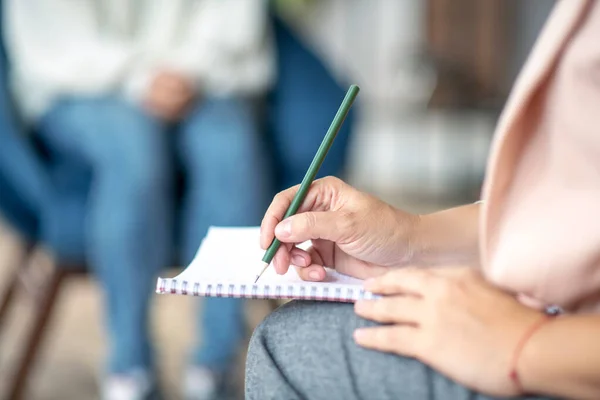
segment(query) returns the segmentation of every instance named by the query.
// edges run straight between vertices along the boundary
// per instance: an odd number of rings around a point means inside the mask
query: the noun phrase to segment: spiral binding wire
[[[362,289],[344,286],[323,286],[307,284],[303,285],[288,285],[284,284],[270,285],[248,284],[209,284],[203,285],[197,282],[191,283],[185,280],[171,279],[159,279],[157,286],[157,293],[166,293],[187,295],[209,297],[230,297],[260,299],[261,298],[275,298],[279,299],[283,298],[313,300],[327,300],[339,302],[352,302],[361,299],[371,299],[379,297]]]

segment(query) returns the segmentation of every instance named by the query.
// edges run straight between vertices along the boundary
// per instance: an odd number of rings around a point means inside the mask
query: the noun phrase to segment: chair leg
[[[10,282],[6,288],[3,292],[0,298],[0,328],[2,327],[2,323],[6,315],[11,304],[20,282],[22,269],[21,266],[26,264],[27,261],[30,257],[35,247],[33,244],[28,244],[24,251],[23,256],[21,261],[10,278]]]
[[[4,290],[0,299],[0,328],[6,315],[9,307],[12,303],[13,298],[20,280],[19,271],[16,271],[11,277],[8,285],[5,291]]]
[[[64,280],[67,274],[64,270],[58,267],[54,267],[42,291],[39,304],[35,308],[32,324],[25,338],[22,352],[20,357],[15,364],[15,374],[9,382],[8,387],[8,400],[18,400],[22,399],[30,373],[40,346],[47,332],[47,327],[56,304],[60,287]]]

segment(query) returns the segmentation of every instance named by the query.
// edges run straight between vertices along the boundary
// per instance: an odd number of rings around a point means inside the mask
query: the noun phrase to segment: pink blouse
[[[484,272],[491,281],[505,288],[521,294],[532,305],[558,305],[570,311],[600,311],[600,5],[593,0],[563,0],[558,2],[517,82],[498,124],[483,192],[484,201],[481,222],[481,250]]]

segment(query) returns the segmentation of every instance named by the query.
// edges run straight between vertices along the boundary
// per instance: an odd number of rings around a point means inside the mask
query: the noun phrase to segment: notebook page
[[[259,245],[259,228],[255,227],[247,228],[227,228],[211,227],[201,245],[194,259],[188,268],[176,278],[190,282],[213,283],[229,284],[227,283],[252,284],[263,266],[261,262],[264,252]],[[257,283],[262,285],[271,284],[298,284],[303,285],[308,284],[300,278],[294,268],[290,268],[285,275],[278,275],[270,265]],[[327,268],[328,275],[322,284],[336,284],[362,287],[362,281],[339,273],[331,269]],[[310,243],[304,243],[298,247],[306,248]]]

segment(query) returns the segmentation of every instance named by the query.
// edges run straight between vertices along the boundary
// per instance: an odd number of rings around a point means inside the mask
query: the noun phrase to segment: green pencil
[[[313,159],[302,181],[299,189],[284,216],[284,219],[289,217],[295,214],[304,200],[307,193],[326,156],[356,97],[360,88],[356,85],[351,85],[326,134]],[[256,283],[268,267],[277,251],[281,243],[276,237],[266,251],[262,260],[264,264],[261,272],[257,276],[255,282]]]

